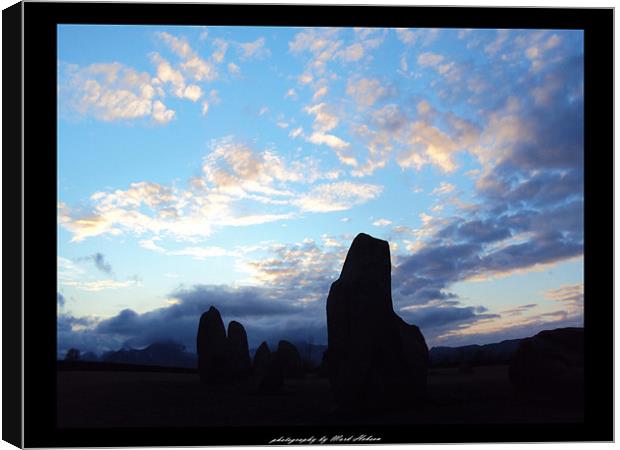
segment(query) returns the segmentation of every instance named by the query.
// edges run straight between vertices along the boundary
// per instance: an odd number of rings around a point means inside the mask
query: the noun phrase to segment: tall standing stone
[[[207,312],[203,313],[200,319],[197,339],[198,369],[201,381],[204,383],[221,383],[229,380],[230,372],[230,365],[228,355],[228,346],[225,328],[220,313],[213,305]]]
[[[518,347],[511,360],[509,371],[509,377],[517,395],[530,395],[547,397],[566,402],[583,402],[584,390],[584,328],[561,328],[552,330],[544,330],[533,336],[521,340]]]
[[[282,366],[284,377],[296,379],[303,378],[305,374],[304,368],[300,354],[296,346],[288,341],[284,340],[280,340],[278,346],[276,353],[276,358],[280,358]]]
[[[233,379],[245,378],[251,373],[251,361],[249,351],[247,336],[246,332],[242,324],[236,321],[231,321],[228,326],[228,340],[231,375]]]
[[[389,245],[387,241],[376,239],[366,234],[359,234],[354,240],[349,250],[339,278],[331,286],[327,301],[327,317],[328,339],[327,363],[330,381],[335,399],[341,406],[377,408],[409,406],[425,394],[428,362],[428,350],[423,336],[416,326],[405,323],[393,310],[391,292],[391,265]]]
[[[268,342],[262,342],[258,348],[254,356],[253,365],[253,370],[255,373],[259,373],[263,371],[267,367],[272,356],[272,354],[267,343]]]
[[[269,348],[266,342],[263,342],[256,351],[253,364],[254,379],[259,392],[270,393],[277,391],[284,385],[284,373],[283,360],[281,357],[277,357],[277,353],[272,353]]]

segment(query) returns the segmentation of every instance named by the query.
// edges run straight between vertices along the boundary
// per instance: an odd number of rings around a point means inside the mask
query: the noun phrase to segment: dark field
[[[563,404],[539,398],[526,398],[514,395],[509,381],[507,366],[476,367],[469,373],[463,373],[456,368],[433,369],[428,372],[428,401],[404,411],[366,413],[353,416],[334,411],[328,380],[309,375],[305,380],[288,380],[280,392],[272,394],[258,394],[250,381],[234,385],[206,386],[201,384],[197,374],[93,371],[58,371],[58,426],[63,427],[103,427],[164,426],[168,427],[234,425],[404,424],[411,423],[518,423],[583,422],[583,407],[573,404]]]

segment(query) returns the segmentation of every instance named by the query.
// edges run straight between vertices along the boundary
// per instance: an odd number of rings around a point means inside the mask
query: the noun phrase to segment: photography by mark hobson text
[[[273,439],[268,443],[271,444],[280,445],[285,444],[289,445],[316,444],[351,443],[377,443],[383,440],[379,437],[371,435],[359,434],[361,435],[342,435],[324,436],[318,437],[314,436],[306,437],[297,437],[283,436]]]

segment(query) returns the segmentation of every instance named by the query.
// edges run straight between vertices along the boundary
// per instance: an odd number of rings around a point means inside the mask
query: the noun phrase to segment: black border
[[[613,441],[613,68],[613,9],[604,9],[340,6],[322,6],[78,3],[27,3],[25,7],[25,199],[25,295],[25,443],[26,447],[118,446],[263,445],[282,435],[301,437],[357,433],[382,437],[381,443],[417,443]],[[56,429],[56,327],[56,308],[54,302],[40,300],[55,296],[56,278],[56,133],[56,27],[57,23],[197,25],[347,26],[584,29],[585,35],[585,287],[586,393],[584,424],[506,425],[424,425],[356,427],[240,427],[184,428],[182,434],[163,428],[109,428],[104,430],[82,429],[62,430]]]
[[[3,223],[4,255],[12,255],[4,261],[11,261],[11,265],[4,265],[4,280],[15,280],[11,283],[5,282],[2,289],[3,294],[2,311],[3,319],[2,335],[3,339],[2,346],[3,375],[2,380],[2,439],[16,446],[22,446],[22,363],[21,340],[22,331],[21,312],[21,286],[15,281],[21,279],[21,243],[22,233],[21,210],[21,148],[22,144],[21,127],[22,105],[21,99],[22,83],[21,63],[22,51],[21,45],[22,15],[22,5],[18,3],[2,11],[2,37],[3,67],[2,90],[4,95],[2,104],[3,114],[3,132],[2,139],[4,171],[3,202],[5,210],[11,211],[18,215]],[[20,342],[16,346],[16,339]]]

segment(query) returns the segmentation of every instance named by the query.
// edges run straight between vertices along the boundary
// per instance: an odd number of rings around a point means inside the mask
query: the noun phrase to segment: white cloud
[[[296,138],[303,135],[303,128],[301,127],[299,127],[294,129],[289,132],[289,137],[294,138]]]
[[[157,78],[153,80],[155,84],[167,84],[171,85],[171,90],[174,95],[180,98],[185,98],[195,102],[203,95],[202,89],[196,85],[187,85],[183,74],[178,70],[174,69],[170,63],[160,55],[152,52],[151,57],[152,62],[157,65],[156,70]]]
[[[380,227],[389,225],[393,222],[392,221],[385,219],[379,219],[375,221],[371,224],[374,226]]]
[[[167,186],[150,182],[131,183],[128,189],[96,192],[90,196],[91,205],[87,208],[70,208],[64,203],[58,204],[58,218],[60,225],[72,234],[72,242],[79,242],[92,237],[106,235],[114,236],[130,233],[140,238],[139,243],[143,248],[168,254],[172,254],[169,250],[165,250],[158,241],[169,238],[179,241],[200,241],[210,236],[215,229],[231,226],[247,226],[294,218],[298,213],[298,206],[304,194],[292,188],[297,184],[313,183],[319,179],[334,180],[340,176],[340,170],[326,170],[320,167],[316,159],[306,157],[288,163],[274,151],[255,152],[246,146],[235,142],[230,138],[217,141],[212,144],[212,151],[203,159],[202,175],[189,178],[186,190],[175,185]]]
[[[209,103],[207,101],[203,101],[202,106],[202,113],[203,115],[207,115],[209,110]]]
[[[325,132],[332,130],[338,125],[339,120],[338,116],[331,111],[330,107],[325,103],[320,103],[310,106],[306,106],[305,111],[309,114],[315,116],[313,127],[316,131]]]
[[[240,43],[239,42],[238,46],[241,52],[241,57],[245,59],[255,58],[259,58],[264,57],[269,55],[269,50],[265,48],[266,39],[263,37],[261,37],[252,42]]]
[[[317,212],[322,212],[341,211],[350,209],[354,206],[364,203],[379,196],[383,190],[383,186],[368,184],[357,184],[349,182],[340,182],[317,186],[307,193],[302,195],[296,202],[302,211]]]
[[[316,101],[322,97],[327,94],[328,90],[329,89],[325,86],[323,86],[314,93],[313,97],[313,101]]]
[[[360,60],[364,55],[364,47],[359,43],[355,43],[342,50],[339,54],[344,60],[349,62],[356,61]]]
[[[160,238],[156,237],[153,238],[140,240],[138,243],[141,247],[145,249],[162,253],[165,253],[166,251],[165,249],[159,246],[155,243],[156,240],[160,240]]]
[[[349,143],[340,138],[335,135],[317,132],[314,132],[308,139],[309,142],[319,145],[323,144],[335,149],[341,149],[349,147]]]
[[[289,88],[285,95],[285,98],[293,98],[293,99],[297,98],[297,94],[294,88]]]
[[[134,287],[140,287],[141,283],[136,280],[119,281],[111,279],[103,279],[105,280],[87,281],[67,280],[61,281],[61,284],[85,291],[94,292],[111,289],[118,289]]]
[[[232,252],[220,247],[214,246],[209,247],[186,247],[182,249],[178,250],[172,250],[167,252],[168,255],[183,256],[189,256],[195,259],[199,260],[203,260],[207,258],[213,257],[228,256],[236,256],[236,253]]]
[[[222,62],[224,58],[229,45],[225,40],[218,38],[213,41],[213,45],[216,49],[212,55],[213,60],[218,64]]]
[[[148,73],[134,70],[119,63],[104,64],[98,63],[82,68],[74,68],[67,79],[59,87],[59,107],[74,111],[82,116],[91,115],[102,121],[131,120],[149,117],[160,123],[166,123],[174,117],[174,111],[167,108],[157,97],[157,89]]]
[[[431,193],[431,195],[445,195],[454,191],[455,187],[453,184],[445,182],[441,182],[439,186],[434,189]]]
[[[375,103],[381,98],[386,95],[387,91],[377,79],[370,79],[362,78],[357,81],[349,80],[346,91],[348,95],[354,98],[357,103],[363,106],[368,107],[372,106]]]
[[[160,100],[156,100],[153,104],[152,116],[154,120],[160,123],[166,123],[173,119],[175,115],[174,111],[166,108],[166,107]]]
[[[429,66],[433,67],[437,66],[444,61],[444,55],[437,54],[430,52],[424,52],[426,53],[421,53],[418,57],[417,61],[419,65],[425,66]]]
[[[178,38],[166,32],[157,32],[155,35],[168,45],[173,52],[182,58],[187,58],[193,56],[193,52],[186,39],[182,38]]]
[[[176,37],[166,32],[160,32],[155,35],[160,38],[182,61],[180,65],[181,69],[190,77],[198,81],[211,81],[217,78],[217,72],[214,65],[209,61],[202,59],[190,46],[186,39]],[[182,96],[177,94],[178,97]]]
[[[227,65],[229,73],[233,74],[234,75],[239,75],[241,71],[240,72],[240,67],[234,63],[232,63],[232,62]]]
[[[308,73],[301,74],[298,78],[299,83],[302,84],[302,85],[311,83],[313,81],[313,77],[312,75]]]
[[[403,28],[398,28],[396,29],[397,37],[405,44],[413,44],[417,39],[418,35],[413,31],[409,29]]]

